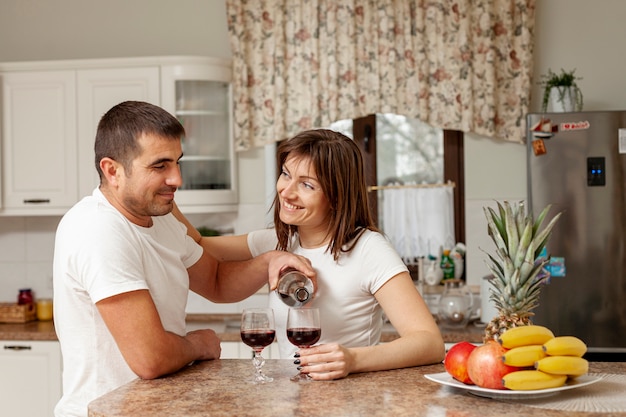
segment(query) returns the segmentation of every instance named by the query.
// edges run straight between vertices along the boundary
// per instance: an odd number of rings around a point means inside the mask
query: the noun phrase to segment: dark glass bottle
[[[309,302],[313,297],[313,293],[314,289],[312,281],[306,276],[299,271],[288,267],[286,270],[282,272],[277,285],[276,291],[282,301],[287,305],[291,307],[299,307]]]
[[[20,289],[19,291],[17,303],[21,305],[32,304],[33,304],[34,301],[31,289],[29,288],[25,288],[27,289]]]

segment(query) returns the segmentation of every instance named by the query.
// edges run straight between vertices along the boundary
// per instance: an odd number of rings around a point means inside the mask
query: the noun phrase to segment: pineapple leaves
[[[533,235],[536,235],[539,229],[551,207],[551,205],[547,205],[541,212],[537,218],[534,224],[533,229]]]
[[[493,209],[487,206],[484,210],[488,223],[488,233],[496,245],[497,249],[507,249],[507,242],[503,239],[507,236],[502,222]]]
[[[489,299],[492,300],[499,312],[499,322],[495,319],[493,326],[488,326],[486,333],[486,341],[504,326],[519,319],[526,320],[533,315],[532,310],[538,305],[539,293],[548,275],[542,275],[544,266],[549,262],[549,258],[538,258],[546,246],[555,225],[562,213],[555,215],[543,230],[542,225],[546,218],[551,206],[544,208],[535,221],[523,202],[513,204],[505,201],[497,204],[497,210],[486,206],[484,210],[488,225],[488,233],[496,246],[495,252],[488,255],[487,266],[495,278],[490,280]]]
[[[508,246],[508,254],[511,258],[516,256],[519,243],[519,236],[516,222],[515,217],[516,217],[512,207],[508,202],[505,202],[504,210],[506,215],[504,223],[505,223],[505,227],[508,238],[507,240]],[[517,211],[517,207],[515,210]]]
[[[559,212],[549,223],[536,237],[533,241],[538,241],[537,245],[534,250],[535,254],[537,258],[547,243],[552,229],[556,223],[556,222],[561,216],[562,212]]]
[[[519,244],[518,249],[513,262],[516,268],[520,268],[523,262],[527,256],[528,249],[531,245],[532,241],[532,232],[533,228],[530,219],[526,219],[524,228],[521,235]]]

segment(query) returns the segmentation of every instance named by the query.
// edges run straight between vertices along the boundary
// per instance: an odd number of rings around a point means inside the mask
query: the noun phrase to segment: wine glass
[[[315,308],[289,308],[286,329],[288,339],[291,343],[299,348],[307,348],[312,346],[317,343],[321,335],[321,329],[319,309]],[[311,379],[309,375],[300,372],[289,379],[293,381],[298,381]]]
[[[273,378],[264,375],[261,369],[265,362],[261,354],[264,348],[272,343],[275,338],[275,329],[274,314],[272,308],[253,308],[249,309],[244,309],[242,315],[240,335],[243,342],[254,350],[253,364],[256,370],[252,383],[263,383],[273,381]]]

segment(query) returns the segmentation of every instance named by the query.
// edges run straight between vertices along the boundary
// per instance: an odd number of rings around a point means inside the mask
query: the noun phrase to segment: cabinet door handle
[[[35,204],[46,203],[50,203],[50,199],[26,199],[22,201],[26,204]]]
[[[19,345],[5,345],[4,348],[6,350],[13,350],[17,351],[26,350],[31,350],[31,346]]]

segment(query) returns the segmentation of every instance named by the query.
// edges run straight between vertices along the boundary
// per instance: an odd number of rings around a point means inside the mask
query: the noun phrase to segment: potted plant
[[[539,84],[543,87],[542,112],[547,112],[549,102],[552,108],[551,110],[555,112],[578,111],[582,111],[583,99],[582,93],[575,80],[582,79],[575,76],[575,69],[570,71],[561,70],[558,74],[549,69],[547,74],[541,75],[541,80]]]

